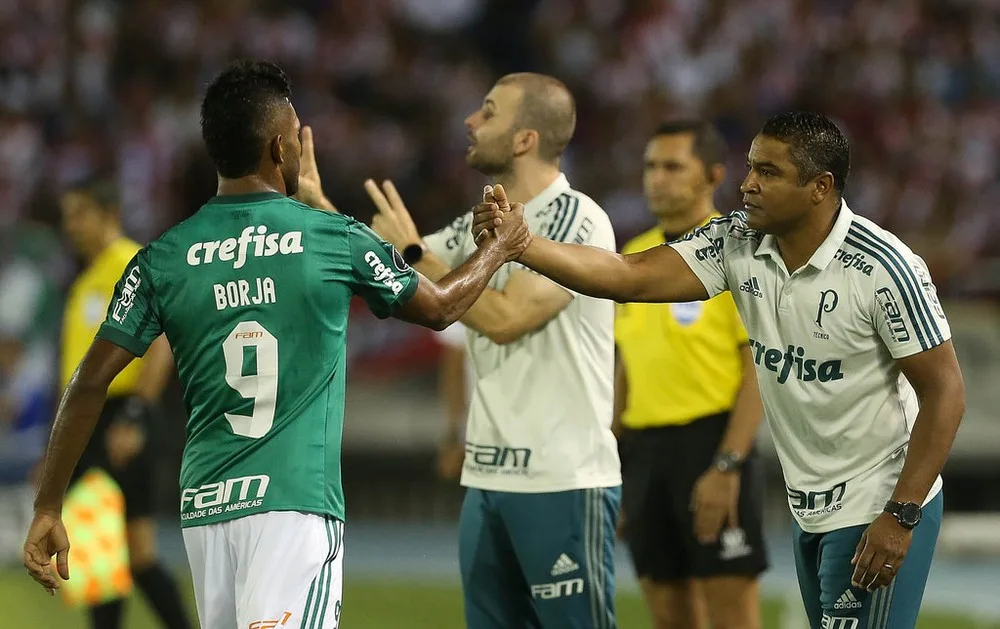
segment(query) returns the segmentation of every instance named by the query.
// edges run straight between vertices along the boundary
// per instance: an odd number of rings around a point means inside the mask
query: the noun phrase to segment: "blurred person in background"
[[[155,499],[156,451],[152,421],[161,396],[173,373],[172,357],[165,337],[160,336],[143,358],[130,364],[112,382],[99,420],[73,475],[74,482],[92,466],[105,470],[121,488],[125,503],[130,566],[135,581],[167,629],[186,629],[190,626],[176,581],[158,560],[156,546]],[[67,389],[108,312],[117,282],[140,246],[123,234],[117,187],[111,180],[93,179],[70,188],[60,199],[63,229],[74,249],[87,265],[70,288],[63,319],[60,383],[63,391]],[[123,599],[89,608],[93,629],[114,629],[122,627]]]
[[[459,522],[459,553],[467,624],[470,629],[502,629],[527,625],[545,628],[617,626],[614,605],[614,534],[620,503],[620,466],[611,427],[614,365],[613,306],[610,302],[579,296],[516,264],[505,264],[461,321],[470,330],[466,346],[476,374],[465,438],[465,459],[460,483],[467,488]],[[550,76],[520,72],[500,78],[466,121],[468,134],[467,163],[502,187],[504,195],[487,186],[483,202],[521,202],[531,229],[559,241],[583,243],[614,251],[616,238],[604,209],[572,187],[560,169],[560,158],[572,138],[576,119],[575,100],[564,84]],[[391,181],[380,187],[370,180],[365,185],[378,210],[371,227],[404,252],[405,260],[432,279],[441,278],[477,250],[470,228],[472,212],[464,214],[437,233],[422,238]]]
[[[19,547],[24,530],[30,521],[31,506],[34,489],[29,481],[31,471],[44,450],[52,407],[56,356],[54,339],[58,332],[46,319],[47,302],[54,302],[55,284],[29,256],[15,255],[0,262],[0,357],[0,503],[4,508],[0,510],[0,565],[20,556]],[[1,251],[7,254],[16,243],[3,241]]]
[[[217,192],[196,214],[137,252],[134,246],[97,332],[65,392],[57,413],[35,501],[35,515],[24,544],[24,563],[30,575],[50,593],[59,587],[51,562],[64,580],[69,577],[69,542],[61,511],[72,472],[93,432],[109,389],[166,335],[176,358],[186,406],[190,413],[181,469],[181,521],[201,624],[205,628],[300,626],[312,629],[336,629],[342,606],[345,504],[340,470],[346,374],[346,329],[351,300],[357,294],[380,319],[391,316],[440,331],[464,314],[504,263],[518,256],[527,241],[527,228],[495,231],[464,264],[434,284],[405,264],[397,251],[360,222],[339,214],[321,193],[310,128],[301,128],[287,75],[272,62],[233,61],[208,84],[202,104],[202,135],[219,177]],[[90,217],[105,246],[118,240],[112,215],[104,209],[101,219]],[[92,258],[99,247],[86,247],[74,228],[74,239]],[[313,177],[312,186],[299,186],[302,176]],[[318,210],[288,196],[298,193]],[[78,208],[67,202],[67,214]]]
[[[623,304],[618,307],[615,326],[619,360],[616,366],[614,425],[619,436],[623,478],[622,530],[656,629],[758,629],[761,621],[758,576],[768,566],[763,531],[762,475],[752,446],[763,413],[747,336],[732,296],[725,292],[709,300],[670,304]],[[716,128],[703,120],[679,120],[660,125],[644,149],[643,192],[658,225],[626,243],[623,254],[637,253],[680,238],[718,216],[712,197],[725,178],[726,144]]]
[[[439,395],[445,407],[446,417],[446,432],[438,451],[436,469],[440,477],[447,480],[455,480],[460,478],[463,466],[465,453],[465,428],[469,405],[471,386],[475,378],[465,350],[467,329],[463,324],[457,322],[435,335],[442,347],[439,369]]]

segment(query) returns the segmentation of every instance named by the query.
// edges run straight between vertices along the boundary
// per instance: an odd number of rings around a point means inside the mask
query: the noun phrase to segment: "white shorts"
[[[294,512],[265,512],[221,523],[187,528],[182,531],[191,570],[200,624],[203,629],[271,629],[308,627],[314,629],[336,629],[339,624],[343,584],[343,545],[344,523],[332,517]]]

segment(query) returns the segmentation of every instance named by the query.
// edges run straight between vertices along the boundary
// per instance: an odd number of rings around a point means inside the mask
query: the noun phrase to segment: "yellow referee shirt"
[[[63,318],[61,362],[61,384],[63,391],[89,348],[101,324],[105,319],[108,307],[113,295],[114,288],[131,259],[141,248],[137,243],[126,238],[120,238],[107,247],[81,274],[71,286]],[[129,395],[134,391],[141,369],[141,360],[134,360],[118,375],[109,387],[109,397]]]
[[[667,304],[618,304],[615,328],[615,335],[628,383],[627,405],[622,417],[623,426],[634,429],[686,424],[703,417],[727,411],[732,408],[741,383],[743,366],[739,348],[749,341],[730,293],[725,292],[707,301]],[[663,244],[666,238],[659,228],[654,228],[629,241],[621,251],[626,254],[639,252]]]

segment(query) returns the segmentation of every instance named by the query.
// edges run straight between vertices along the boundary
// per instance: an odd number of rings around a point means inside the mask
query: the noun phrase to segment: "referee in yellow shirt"
[[[619,435],[623,480],[621,532],[629,548],[656,629],[759,629],[758,575],[768,567],[762,532],[762,497],[752,443],[763,413],[747,336],[730,293],[724,293],[707,301],[670,304],[624,304],[617,307],[616,338],[619,357],[616,372],[614,428]],[[662,125],[646,145],[642,183],[647,203],[659,225],[627,243],[622,253],[639,252],[681,237],[719,215],[714,208],[713,193],[724,179],[725,143],[718,131],[705,121],[683,120]]]
[[[187,629],[190,625],[174,579],[157,561],[154,513],[154,450],[146,439],[150,412],[166,385],[173,370],[172,356],[165,338],[161,337],[149,349],[144,358],[135,360],[113,381],[100,419],[75,472],[74,480],[91,467],[99,467],[107,471],[121,488],[125,501],[130,565],[135,580],[167,629]],[[60,200],[64,232],[87,266],[71,286],[63,320],[61,361],[61,388],[65,389],[103,322],[117,282],[140,246],[122,234],[116,188],[111,182],[93,181],[67,191]],[[119,600],[90,608],[92,629],[119,629],[122,625],[123,601]]]

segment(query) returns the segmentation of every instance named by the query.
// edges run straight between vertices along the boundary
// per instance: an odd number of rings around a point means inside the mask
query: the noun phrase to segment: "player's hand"
[[[46,589],[51,596],[60,586],[59,582],[53,574],[51,563],[52,556],[56,555],[56,566],[59,576],[66,581],[70,578],[68,559],[70,546],[67,534],[58,512],[37,511],[31,524],[24,545],[24,565],[31,577]]]
[[[456,480],[460,478],[464,464],[465,448],[464,443],[451,439],[447,439],[440,446],[437,453],[436,468],[438,476],[445,480]]]
[[[717,541],[723,528],[728,525],[729,528],[738,528],[738,510],[740,487],[740,474],[735,472],[721,472],[713,467],[701,475],[694,485],[691,498],[691,509],[693,513],[694,535],[701,544],[711,544]]]
[[[502,186],[498,184],[496,190],[490,185],[485,186],[482,202],[476,205],[473,210],[473,223],[471,232],[477,245],[481,244],[488,234],[496,235],[496,229],[502,225],[505,212],[510,212],[510,206]],[[495,196],[503,196],[504,205],[499,204]]]
[[[524,206],[520,203],[510,203],[501,184],[495,187],[485,186],[483,203],[477,206],[477,213],[481,206],[495,207],[504,217],[500,225],[491,230],[485,229],[476,240],[479,247],[493,246],[502,246],[507,261],[516,260],[530,244],[532,236],[524,218]]]
[[[323,192],[321,179],[315,154],[315,148],[312,130],[310,126],[302,126],[301,133],[302,154],[300,160],[300,169],[298,181],[298,190],[294,196],[299,201],[309,206],[334,212],[339,212]]]
[[[384,239],[401,251],[408,245],[420,243],[422,239],[411,216],[393,183],[389,180],[384,180],[381,189],[373,180],[369,179],[364,182],[365,189],[378,210],[372,220],[371,228]]]
[[[141,451],[145,444],[145,430],[137,424],[127,421],[115,421],[108,427],[105,438],[105,446],[109,465],[114,469],[119,470],[123,468]]]
[[[872,522],[862,535],[851,562],[855,567],[852,579],[852,586],[870,591],[889,585],[898,573],[912,540],[913,532],[904,528],[890,513],[882,513]]]

